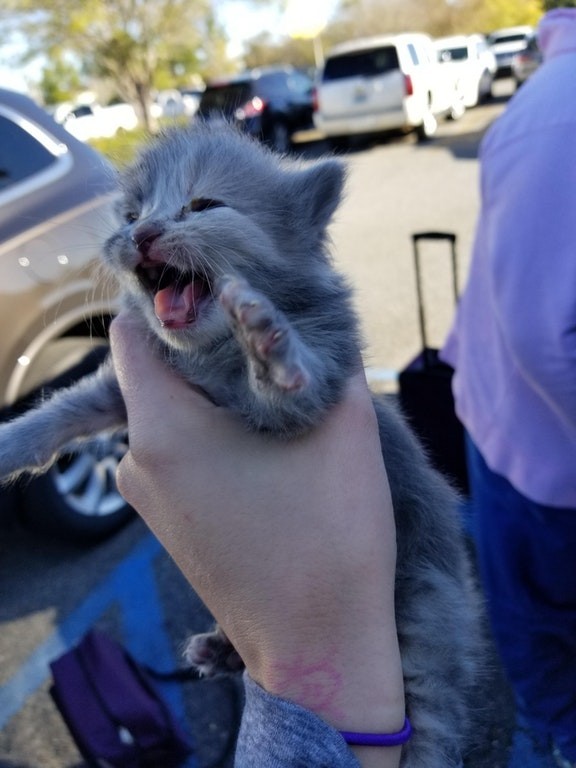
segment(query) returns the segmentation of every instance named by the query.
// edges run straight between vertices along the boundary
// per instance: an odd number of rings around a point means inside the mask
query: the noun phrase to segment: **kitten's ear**
[[[317,163],[303,170],[298,171],[291,179],[291,192],[295,207],[301,220],[307,221],[309,225],[320,230],[325,230],[341,199],[346,173],[343,164],[337,160],[329,159]]]

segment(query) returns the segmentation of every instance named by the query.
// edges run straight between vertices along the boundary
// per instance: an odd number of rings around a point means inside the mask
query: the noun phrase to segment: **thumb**
[[[110,336],[111,350],[115,371],[126,406],[130,428],[144,419],[148,422],[148,429],[153,431],[155,422],[162,417],[171,401],[182,404],[188,413],[197,409],[205,412],[207,407],[214,408],[203,391],[189,383],[175,373],[166,361],[162,360],[158,346],[151,344],[149,331],[140,322],[124,310],[113,321],[110,327]]]

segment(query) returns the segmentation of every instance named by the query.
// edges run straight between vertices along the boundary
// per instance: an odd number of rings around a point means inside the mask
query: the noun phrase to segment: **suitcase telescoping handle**
[[[422,274],[419,244],[424,240],[437,241],[447,241],[450,245],[450,251],[452,271],[452,283],[455,306],[458,301],[458,279],[456,245],[456,234],[451,232],[431,231],[425,231],[412,234],[413,249],[414,254],[417,296],[418,304],[419,322],[422,346],[426,363],[432,362],[429,360],[430,350],[427,341],[426,325],[422,281]]]

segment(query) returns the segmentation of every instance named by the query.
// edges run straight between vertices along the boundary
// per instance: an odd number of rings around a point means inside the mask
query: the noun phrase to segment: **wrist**
[[[366,733],[398,733],[404,726],[406,717],[401,663],[396,634],[383,638],[377,648],[370,651],[361,645],[354,651],[349,647],[344,654],[334,649],[329,653],[303,653],[300,659],[294,654],[281,660],[266,660],[258,672],[247,670],[263,688],[284,699],[295,703],[311,711],[338,731],[352,731]],[[366,746],[349,744],[349,748],[355,755],[362,768],[398,768],[403,746]]]
[[[397,733],[405,724],[405,709],[403,677],[396,633],[381,633],[377,646],[369,647],[360,631],[354,643],[349,643],[341,650],[331,640],[319,648],[308,648],[299,653],[293,650],[280,657],[276,654],[261,659],[259,664],[247,666],[249,673],[266,691],[297,704],[313,712],[339,731],[351,731],[367,733]]]

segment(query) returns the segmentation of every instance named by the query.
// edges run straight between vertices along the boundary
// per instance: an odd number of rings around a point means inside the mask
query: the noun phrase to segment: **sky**
[[[23,92],[27,92],[27,84],[25,76],[26,71],[32,79],[39,74],[38,69],[38,65],[30,67],[25,71],[20,68],[11,67],[6,61],[18,51],[18,46],[16,42],[13,44],[6,44],[2,46],[2,61],[0,61],[0,87]]]
[[[282,36],[307,37],[314,37],[323,29],[337,5],[337,0],[288,0],[286,11],[283,15],[269,8],[255,9],[250,3],[239,0],[230,0],[221,4],[219,15],[231,39],[229,50],[230,54],[235,56],[241,53],[243,41],[255,36],[262,30],[270,31]]]
[[[269,7],[255,8],[250,2],[242,0],[225,0],[219,4],[219,17],[226,29],[230,38],[229,55],[235,57],[241,54],[243,41],[255,36],[263,30],[282,35],[313,37],[319,33],[336,7],[337,0],[289,0],[285,14],[280,14]],[[27,77],[32,80],[38,80],[40,64],[32,64],[25,70],[13,68],[3,63],[10,52],[10,46],[4,45],[2,49],[2,57],[4,61],[0,61],[0,87],[27,92]]]

